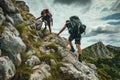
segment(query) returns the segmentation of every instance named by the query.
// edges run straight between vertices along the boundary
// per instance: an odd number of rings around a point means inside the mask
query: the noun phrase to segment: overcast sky
[[[54,22],[54,26],[52,28],[53,32],[59,32],[59,31],[63,26],[64,25],[66,20],[69,19],[70,16],[75,15],[79,16],[80,20],[81,18],[82,23],[86,25],[87,26],[86,35],[81,35],[83,36],[81,41],[81,45],[83,49],[84,48],[90,45],[99,41],[101,41],[105,44],[108,45],[108,44],[116,46],[120,46],[120,0],[24,0],[28,5],[30,7],[30,11],[36,18],[40,16],[41,11],[45,8],[48,8],[51,12],[53,15]],[[67,39],[68,35],[67,28],[60,36],[66,37]]]

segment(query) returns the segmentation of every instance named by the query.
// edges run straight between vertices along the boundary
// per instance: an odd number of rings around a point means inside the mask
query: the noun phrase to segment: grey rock
[[[14,25],[15,25],[19,24],[23,22],[23,18],[22,18],[21,14],[17,13],[15,14],[9,14],[9,16],[13,19],[14,23]]]
[[[50,49],[50,53],[55,53],[55,50],[54,49]]]
[[[26,65],[27,63],[30,67],[34,67],[36,65],[40,64],[40,61],[38,57],[34,55],[32,56],[30,57],[32,58],[30,58],[26,61]]]
[[[44,36],[44,35],[41,31],[37,31],[37,35],[41,38],[45,37]]]
[[[6,72],[4,73],[5,72],[0,72],[4,75],[1,77],[5,77],[5,80],[7,80],[14,76],[15,74],[15,70],[16,72],[15,66],[11,60],[6,56],[2,57],[0,57],[0,63],[3,67],[3,70],[1,70]]]
[[[80,72],[82,74],[78,77],[77,76],[78,79],[79,80],[80,79],[81,80],[81,77],[84,78],[82,80],[98,80],[97,75],[96,77],[96,72],[94,70],[83,64],[77,60],[76,61],[75,57],[66,50],[65,50],[61,47],[58,48],[58,53],[63,57],[63,61],[67,62],[66,61],[69,63],[70,63],[77,69],[73,69],[73,68],[71,65],[72,68],[69,68],[73,71],[71,72],[76,72],[73,70],[76,70]],[[75,75],[74,78],[76,79]],[[78,75],[77,73],[76,77],[77,75]],[[68,72],[68,74],[69,74],[69,73]]]
[[[4,53],[7,57],[8,55],[10,59],[13,60],[14,64],[17,65],[18,65],[19,58],[18,60],[17,58],[17,54],[18,54],[26,50],[26,46],[23,42],[19,36],[18,32],[12,25],[8,23],[5,27],[3,34],[2,33],[3,39],[2,37],[0,41],[1,45],[1,49],[5,52]]]
[[[25,11],[28,11],[29,13],[29,8],[24,1],[16,1],[16,5],[20,8]]]
[[[66,38],[60,37],[55,36],[55,39],[50,40],[53,42],[54,42],[62,47],[66,47],[68,44],[68,42]]]
[[[99,43],[94,44],[94,46],[90,46],[89,49],[90,52],[89,53],[85,53],[92,56],[93,57],[98,58],[96,57],[101,58],[110,58],[111,57],[110,54],[109,50],[107,48],[102,42],[97,42]]]
[[[6,13],[15,13],[16,11],[16,7],[15,9],[14,5],[11,0],[0,0],[0,3],[2,4],[0,4],[5,14]]]
[[[79,80],[80,76],[82,73],[83,72],[78,71],[74,66],[73,64],[68,63],[64,63],[62,64],[66,67],[62,67],[60,68],[63,73],[64,74],[68,74],[65,76],[69,76],[69,79],[72,80],[74,79],[77,80],[75,79]]]
[[[50,59],[51,65],[55,65],[56,63],[54,59]]]
[[[31,80],[44,80],[42,79],[47,78],[51,76],[50,71],[49,73],[50,69],[50,66],[46,64],[43,63],[43,64],[36,66],[33,68],[34,72],[31,76],[30,79]]]
[[[92,69],[96,70],[98,68],[94,65],[96,64],[87,63],[86,65]]]
[[[35,51],[31,50],[30,49],[27,53],[27,55],[31,56],[35,54]]]
[[[2,14],[0,14],[0,25],[2,25],[5,20],[5,16]]]
[[[0,14],[4,14],[4,13],[1,7],[0,8]]]
[[[41,29],[43,22],[41,20],[37,20],[35,23],[36,25],[36,30],[41,30]]]
[[[33,36],[34,38],[33,39],[36,43],[38,41],[39,37],[40,36]]]
[[[9,23],[15,24],[15,23],[12,17],[10,17],[7,13],[6,17],[6,21],[11,22]]]
[[[46,51],[45,47],[41,46],[40,45],[39,50],[41,53],[46,53]]]
[[[18,0],[10,0],[14,3]]]
[[[1,55],[2,53],[0,48],[0,50],[0,57]]]
[[[0,63],[0,80],[5,80],[6,77],[5,70],[4,66]]]

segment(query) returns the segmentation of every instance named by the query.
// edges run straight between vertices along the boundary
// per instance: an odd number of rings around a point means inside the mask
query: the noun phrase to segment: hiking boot
[[[70,51],[75,52],[75,49],[73,48],[71,48]]]
[[[73,46],[72,45],[70,51],[75,52],[75,50]]]
[[[78,57],[79,62],[82,62],[82,57],[80,53]]]

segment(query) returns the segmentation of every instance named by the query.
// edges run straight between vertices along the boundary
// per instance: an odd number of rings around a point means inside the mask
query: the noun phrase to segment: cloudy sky
[[[45,8],[48,8],[51,12],[53,15],[54,22],[54,26],[52,28],[53,32],[59,32],[59,31],[63,26],[64,25],[66,20],[69,19],[70,16],[75,15],[79,16],[80,20],[81,18],[82,23],[86,25],[87,27],[86,33],[85,35],[81,35],[83,36],[81,41],[82,45],[81,43],[82,48],[84,48],[90,45],[99,41],[101,41],[106,45],[111,44],[109,45],[120,46],[120,0],[24,0],[28,5],[30,7],[30,11],[36,18],[40,16],[41,11]],[[67,28],[60,36],[66,37],[67,39],[68,35]]]

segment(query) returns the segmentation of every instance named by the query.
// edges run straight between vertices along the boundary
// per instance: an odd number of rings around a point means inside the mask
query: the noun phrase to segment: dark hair
[[[45,9],[43,10],[47,13],[49,13],[49,9]]]

